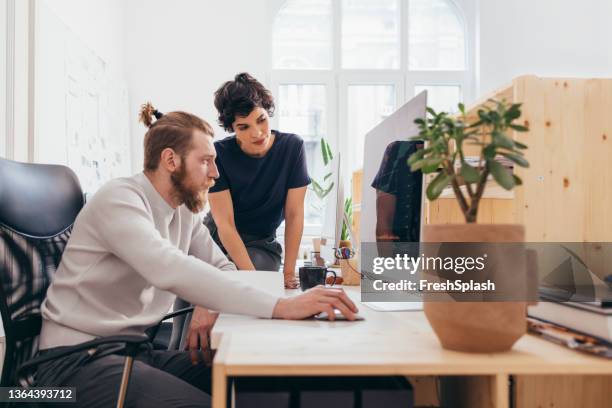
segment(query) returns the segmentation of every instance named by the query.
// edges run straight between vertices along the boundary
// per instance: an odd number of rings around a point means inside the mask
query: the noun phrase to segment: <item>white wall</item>
[[[162,111],[182,109],[196,113],[214,124],[216,117],[212,101],[214,90],[224,81],[230,79],[236,72],[247,70],[269,85],[270,55],[270,28],[275,10],[282,4],[283,0],[253,1],[245,0],[211,1],[183,0],[171,3],[161,0],[130,0],[127,5],[126,18],[127,29],[126,46],[132,130],[132,160],[134,172],[140,170],[142,163],[142,139],[145,129],[136,119],[138,106],[149,99]],[[612,16],[612,0],[478,0],[478,20],[475,28],[477,48],[477,76],[476,97],[509,82],[514,77],[525,74],[546,76],[595,77],[612,77],[612,26],[607,22]],[[219,137],[223,132],[217,127]]]
[[[234,0],[214,1],[185,0],[172,2],[160,0],[130,0],[127,4],[126,20],[127,24],[126,44],[132,130],[132,162],[134,172],[142,170],[142,141],[146,128],[136,120],[139,105],[150,100],[160,111],[183,110],[199,115],[215,126],[217,138],[224,134],[216,124],[216,114],[213,103],[213,92],[225,81],[232,79],[235,74],[242,71],[248,71],[269,86],[270,59],[270,29],[273,13],[269,11],[271,7],[278,7],[279,1]]]
[[[480,0],[480,93],[486,93],[510,81],[513,77],[525,74],[535,74],[539,76],[589,77],[612,77],[612,26],[610,22],[612,15],[612,0]]]
[[[114,71],[124,74],[125,70],[125,34],[126,30],[125,9],[126,0],[36,0],[39,2],[43,2],[93,51],[106,62]]]
[[[6,78],[7,72],[6,68],[7,36],[7,30],[3,29],[0,29],[0,157],[6,157],[6,133],[7,129],[6,120],[6,106],[7,98],[6,94],[7,90],[6,85]],[[0,27],[7,27],[7,0],[0,0]]]
[[[66,39],[59,34],[61,30],[60,24],[65,27],[86,47],[105,62],[108,75],[113,78],[126,78],[125,51],[125,2],[121,0],[36,0],[37,11],[35,22],[37,31],[36,72],[36,80],[35,84],[36,102],[35,106],[36,134],[34,160],[38,162],[67,164],[67,157],[65,79],[65,57],[68,44],[61,43]],[[48,17],[51,13],[55,18]]]

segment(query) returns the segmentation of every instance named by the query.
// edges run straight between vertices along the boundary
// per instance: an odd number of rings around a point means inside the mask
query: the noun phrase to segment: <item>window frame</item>
[[[400,107],[415,95],[414,90],[415,86],[422,85],[432,86],[443,85],[459,86],[461,90],[460,95],[463,102],[473,100],[476,86],[476,32],[471,29],[470,21],[475,22],[476,7],[467,0],[444,0],[454,11],[464,30],[465,54],[465,70],[408,70],[408,63],[410,55],[408,36],[409,32],[409,0],[398,0],[399,13],[400,69],[342,69],[341,53],[342,39],[342,1],[332,0],[332,69],[271,69],[270,80],[273,95],[277,101],[279,85],[288,84],[326,84],[327,94],[327,139],[334,152],[339,152],[342,158],[342,172],[345,196],[352,194],[350,189],[353,170],[350,166],[347,147],[350,140],[348,133],[348,87],[352,85],[385,85],[390,84],[395,86],[396,108]],[[305,225],[303,239],[319,236],[321,225]],[[278,128],[278,118],[274,117],[271,122],[274,127]],[[282,9],[284,3],[276,11],[272,21],[273,25],[278,11]],[[284,235],[284,223],[279,229],[279,235]],[[285,131],[292,129],[278,129]]]

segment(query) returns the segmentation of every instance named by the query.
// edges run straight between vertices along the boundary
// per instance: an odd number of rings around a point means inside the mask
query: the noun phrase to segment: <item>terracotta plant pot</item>
[[[436,299],[432,300],[424,295],[424,311],[428,320],[443,347],[452,350],[470,352],[499,352],[511,349],[515,342],[526,333],[527,326],[526,319],[527,302],[483,301],[457,301],[449,296],[447,300]],[[446,242],[519,243],[524,242],[524,229],[522,225],[497,225],[458,224],[454,225],[429,225],[424,227],[423,243],[442,243]],[[529,286],[527,257],[520,243],[517,249],[508,253],[501,251],[497,255],[497,267],[503,279],[507,278],[525,287]],[[426,245],[425,248],[436,247]]]

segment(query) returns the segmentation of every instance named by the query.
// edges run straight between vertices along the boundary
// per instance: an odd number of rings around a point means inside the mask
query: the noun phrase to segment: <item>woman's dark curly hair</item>
[[[214,104],[218,112],[218,122],[228,132],[234,131],[232,126],[235,121],[236,116],[246,117],[257,107],[261,107],[267,111],[269,116],[273,116],[275,107],[271,92],[267,89],[258,81],[248,73],[240,73],[235,76],[234,80],[225,82],[215,93]]]

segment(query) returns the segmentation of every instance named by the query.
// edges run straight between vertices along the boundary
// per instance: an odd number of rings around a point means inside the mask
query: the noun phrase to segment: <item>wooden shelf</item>
[[[494,199],[513,200],[515,196],[514,192],[506,190],[501,187],[493,182],[487,182],[482,198],[485,199]],[[454,192],[450,186],[442,191],[439,199],[455,199]],[[466,197],[468,193],[465,186],[460,186],[461,190]]]
[[[523,179],[523,185],[516,188],[510,194],[497,187],[487,188],[479,210],[486,211],[486,216],[479,217],[478,223],[515,223],[525,225],[527,242],[609,242],[612,238],[612,214],[609,210],[609,204],[612,200],[612,184],[606,181],[612,180],[612,167],[608,164],[612,153],[612,88],[612,79],[543,78],[529,75],[516,78],[511,82],[483,97],[466,109],[470,118],[475,118],[479,109],[491,99],[506,100],[510,103],[522,103],[522,116],[519,123],[529,126],[529,132],[512,132],[511,137],[527,145],[524,157],[531,163],[529,168],[514,168],[515,174]],[[460,210],[449,191],[444,193],[444,198],[427,204],[427,222],[433,224],[447,224],[463,221]],[[465,154],[479,154],[478,148]]]

